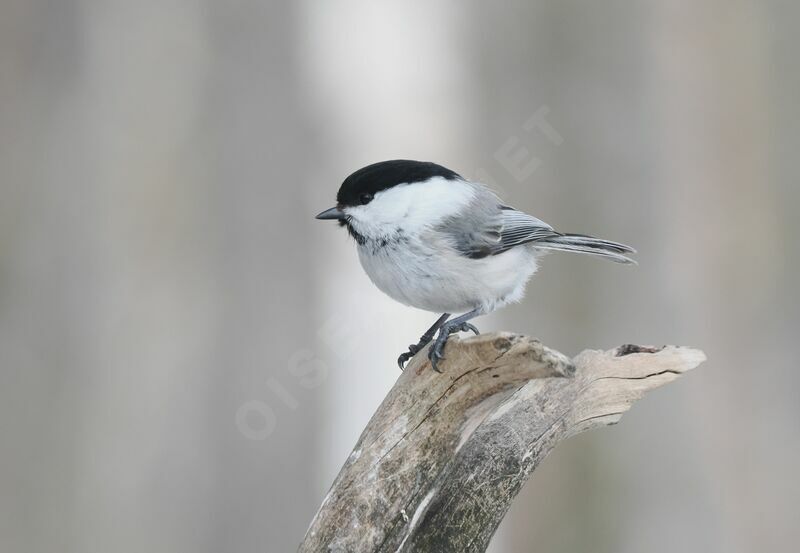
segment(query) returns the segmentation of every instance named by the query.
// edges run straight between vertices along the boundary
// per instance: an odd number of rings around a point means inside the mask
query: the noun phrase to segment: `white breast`
[[[471,259],[458,253],[447,244],[443,244],[434,237],[427,236],[427,240],[411,239],[389,242],[384,246],[375,248],[368,244],[358,247],[359,256],[362,266],[369,277],[378,288],[397,301],[424,310],[440,313],[460,313],[481,307],[486,313],[523,298],[526,283],[537,269],[535,252],[532,248],[518,247],[501,254],[480,259]]]

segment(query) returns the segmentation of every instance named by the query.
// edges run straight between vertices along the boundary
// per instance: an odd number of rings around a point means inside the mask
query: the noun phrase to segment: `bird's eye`
[[[359,198],[361,205],[365,205],[371,202],[373,198],[373,194],[369,193],[362,193]]]

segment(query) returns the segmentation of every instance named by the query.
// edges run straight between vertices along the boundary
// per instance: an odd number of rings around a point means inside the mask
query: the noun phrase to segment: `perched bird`
[[[375,163],[358,170],[345,179],[337,193],[337,205],[317,215],[317,219],[336,220],[347,229],[356,242],[361,265],[374,284],[390,297],[406,305],[442,314],[420,339],[397,359],[401,369],[408,360],[434,339],[428,355],[434,369],[438,371],[448,336],[459,331],[479,331],[468,321],[522,299],[527,282],[537,269],[539,258],[548,251],[564,251],[590,254],[620,263],[636,263],[624,254],[636,253],[634,249],[623,244],[578,234],[562,234],[541,220],[503,204],[494,193],[482,184],[468,180],[451,170],[434,163],[408,160],[392,160]]]

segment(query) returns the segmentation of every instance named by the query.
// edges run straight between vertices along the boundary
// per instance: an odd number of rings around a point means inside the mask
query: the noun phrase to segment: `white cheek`
[[[352,217],[355,229],[367,236],[380,235],[390,233],[399,228],[408,233],[413,233],[437,224],[446,218],[458,212],[474,198],[475,192],[473,185],[460,180],[448,180],[438,176],[425,182],[400,185],[376,194],[372,202],[366,205],[346,208],[345,212]]]

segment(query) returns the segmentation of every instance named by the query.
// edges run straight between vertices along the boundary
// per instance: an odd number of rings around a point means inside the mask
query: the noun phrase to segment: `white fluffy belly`
[[[405,242],[388,244],[380,247],[368,244],[358,247],[360,262],[368,276],[379,289],[397,301],[424,310],[440,313],[462,313],[479,307],[488,312],[521,299],[524,293],[525,284],[537,269],[535,251],[528,247],[518,247],[501,254],[480,259],[467,258],[444,245],[419,243],[415,248]]]

